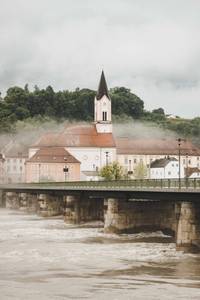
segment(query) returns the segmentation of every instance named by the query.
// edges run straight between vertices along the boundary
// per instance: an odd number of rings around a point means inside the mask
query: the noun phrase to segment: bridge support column
[[[5,196],[3,191],[0,190],[0,207],[5,207],[5,197],[3,196]]]
[[[27,195],[26,193],[26,199],[24,199],[24,204],[26,204],[26,211],[29,213],[37,213],[39,209],[39,205],[38,201],[37,194],[32,194],[28,193]]]
[[[178,221],[177,227],[176,242],[176,246],[177,250],[181,250],[187,252],[193,252],[200,251],[200,218],[199,220],[200,212],[200,205],[196,203],[190,202],[182,202],[181,204],[180,211],[180,215]]]
[[[96,198],[90,198],[83,196],[82,197],[76,196],[65,196],[65,214],[64,219],[66,223],[71,224],[78,224],[86,222],[99,221],[103,221],[104,214],[103,213],[104,206],[103,199]]]
[[[18,193],[10,192],[6,192],[6,196],[5,194],[6,200],[6,208],[13,209],[19,209],[20,205],[19,195]]]
[[[19,193],[19,205],[20,205],[19,209],[22,211],[26,212],[27,210],[27,195],[29,194],[23,193]]]
[[[65,207],[64,218],[65,223],[70,224],[79,224],[80,222],[80,198],[77,196],[64,196]]]
[[[61,196],[57,196],[48,194],[41,194],[38,196],[39,206],[38,215],[45,217],[49,217],[61,215],[63,214],[64,205],[63,204],[63,199]]]
[[[111,198],[107,200],[107,210],[105,214],[104,231],[108,233],[130,233],[144,231],[153,231],[160,230],[165,233],[173,235],[176,229],[175,226],[176,225],[175,218],[174,203],[162,203],[159,201],[129,201],[126,199],[115,199]]]
[[[105,214],[104,227],[104,231],[107,233],[118,233],[125,232],[131,227],[133,227],[133,224],[131,224],[130,225],[128,216],[126,213],[123,209],[123,205],[126,200],[122,199],[118,199],[110,198],[106,200],[107,204],[107,211]]]

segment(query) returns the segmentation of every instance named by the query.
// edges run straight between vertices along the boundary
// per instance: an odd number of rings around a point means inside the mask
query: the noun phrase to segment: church
[[[145,178],[151,178],[150,166],[156,160],[171,157],[178,159],[179,150],[177,140],[168,138],[161,139],[143,138],[117,137],[113,135],[112,114],[112,104],[103,70],[102,72],[98,88],[94,101],[94,122],[90,124],[84,125],[79,124],[68,126],[60,133],[49,133],[44,135],[29,148],[29,153],[28,158],[25,163],[25,171],[26,182],[55,181],[97,180],[99,179],[99,170],[104,166],[116,161],[123,167],[125,174],[129,174],[129,178],[135,178],[135,172],[138,166],[144,165],[145,170]],[[200,149],[187,140],[183,140],[181,145],[180,154],[181,169],[185,171],[191,168],[200,168]]]
[[[116,160],[116,145],[113,135],[111,102],[105,77],[103,70],[102,72],[97,93],[94,100],[94,121],[92,124],[82,125],[77,125],[69,126],[60,133],[51,133],[43,135],[35,144],[30,147],[29,152],[29,158],[26,162],[26,182],[54,181],[77,180],[97,180],[99,170],[104,166]],[[76,167],[79,162],[80,168]]]

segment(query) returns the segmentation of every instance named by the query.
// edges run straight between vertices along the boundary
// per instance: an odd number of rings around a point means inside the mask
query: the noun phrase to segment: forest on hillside
[[[52,119],[58,122],[62,122],[63,120],[84,121],[92,121],[94,112],[94,99],[96,92],[89,89],[80,89],[78,88],[73,91],[66,90],[55,92],[51,86],[49,86],[45,89],[41,89],[36,86],[31,92],[26,84],[24,88],[15,86],[8,89],[4,98],[0,97],[0,133],[15,133],[17,121],[24,121],[22,120],[33,122],[39,119],[41,120]],[[163,108],[157,108],[151,111],[145,110],[143,101],[129,89],[124,87],[115,87],[109,91],[112,102],[112,108],[113,120],[117,122],[133,119],[142,121],[144,123],[151,123],[163,129],[171,130],[183,137],[189,137],[199,140],[200,134],[200,117],[192,119],[185,119],[178,117],[171,119],[166,115]]]

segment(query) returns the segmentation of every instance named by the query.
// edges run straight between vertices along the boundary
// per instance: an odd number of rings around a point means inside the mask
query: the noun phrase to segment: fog
[[[16,152],[20,152],[20,148],[25,150],[32,145],[43,135],[47,133],[60,133],[66,128],[70,126],[76,125],[88,125],[92,123],[65,120],[60,122],[56,122],[55,120],[47,120],[42,122],[39,120],[30,122],[26,121],[18,121],[16,127],[16,132],[11,134],[0,134],[0,151],[4,152],[10,148],[17,148]],[[153,138],[162,139],[168,138],[177,139],[177,134],[171,131],[162,129],[158,127],[158,125],[136,121],[129,119],[128,121],[120,122],[114,122],[113,127],[113,133],[115,137],[128,137],[138,139],[149,139]]]

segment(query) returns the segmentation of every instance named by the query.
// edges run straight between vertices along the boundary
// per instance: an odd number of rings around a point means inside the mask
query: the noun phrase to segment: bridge
[[[191,252],[200,250],[200,179],[166,180],[146,180],[95,181],[63,182],[20,184],[1,184],[0,189],[2,194],[1,203],[9,208],[19,209],[29,212],[35,212],[42,216],[46,217],[62,214],[66,223],[71,223],[76,224],[96,220],[102,220],[104,223],[104,231],[110,233],[115,233],[134,232],[152,230],[159,230],[175,236],[177,250],[182,250]]]

